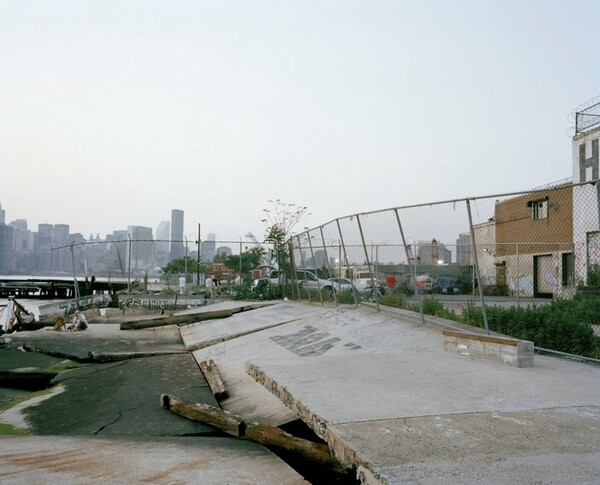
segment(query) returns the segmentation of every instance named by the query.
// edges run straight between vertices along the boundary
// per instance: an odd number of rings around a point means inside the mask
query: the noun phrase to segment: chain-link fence
[[[223,241],[219,240],[201,241],[184,241],[140,239],[126,237],[116,240],[79,242],[63,246],[58,246],[37,254],[48,255],[48,263],[35,273],[43,275],[63,276],[77,281],[92,292],[90,283],[93,278],[97,286],[108,281],[139,290],[171,289],[178,293],[190,293],[204,286],[206,278],[210,276],[223,291],[233,286],[251,282],[262,275],[269,266],[272,255],[272,248],[270,244],[256,240]],[[244,256],[255,249],[260,249],[263,255],[257,266]],[[231,256],[239,262],[235,267],[224,265],[224,260]],[[180,254],[173,256],[170,247],[181,245]]]
[[[458,311],[466,304],[516,306],[543,304],[553,298],[572,298],[577,291],[597,291],[600,284],[599,184],[595,181],[582,184],[562,183],[530,191],[400,207],[342,217],[297,235],[290,240],[292,265],[297,269],[294,283],[301,298],[314,302],[334,301],[341,290],[349,287],[358,296],[378,302],[383,294],[392,290],[400,291],[417,304],[426,295]]]

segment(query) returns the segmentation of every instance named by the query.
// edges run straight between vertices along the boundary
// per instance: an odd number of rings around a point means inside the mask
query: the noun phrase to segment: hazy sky
[[[407,1],[284,1],[0,0],[0,200],[8,221],[25,217],[34,231],[41,222],[70,224],[72,232],[102,235],[135,224],[154,228],[176,208],[185,211],[185,235],[193,240],[200,222],[203,234],[215,232],[218,240],[235,240],[251,231],[260,239],[264,233],[263,212],[271,198],[306,206],[311,213],[300,225],[310,227],[353,213],[405,205],[526,189],[571,177],[570,114],[576,107],[600,94],[599,32],[600,4],[597,0]]]

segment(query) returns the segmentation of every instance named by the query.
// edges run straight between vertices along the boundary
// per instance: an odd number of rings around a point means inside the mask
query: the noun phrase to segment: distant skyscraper
[[[14,228],[0,223],[0,273],[5,274],[9,274],[15,271],[14,257],[13,246],[13,236]]]
[[[152,229],[148,227],[132,225],[130,225],[127,230],[128,234],[131,239],[131,270],[147,270],[154,258],[154,251]]]
[[[171,212],[171,228],[170,259],[174,259],[183,257],[185,252],[184,249],[183,239],[184,233],[184,213],[182,210],[174,209]]]
[[[5,224],[5,210],[2,209],[1,202],[0,204],[0,224]]]
[[[201,249],[201,257],[203,261],[208,262],[212,262],[214,258],[215,254],[216,244],[216,237],[214,233],[208,233],[206,240],[202,242]]]
[[[155,243],[156,249],[156,261],[157,265],[162,267],[168,262],[169,252],[170,226],[170,221],[163,221],[156,227],[156,238],[157,242]]]

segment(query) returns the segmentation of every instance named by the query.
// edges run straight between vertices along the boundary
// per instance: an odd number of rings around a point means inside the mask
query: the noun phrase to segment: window
[[[574,286],[574,264],[573,253],[562,253],[562,286]]]
[[[543,200],[533,201],[530,203],[532,208],[532,218],[535,220],[546,219],[548,216],[548,200]]]

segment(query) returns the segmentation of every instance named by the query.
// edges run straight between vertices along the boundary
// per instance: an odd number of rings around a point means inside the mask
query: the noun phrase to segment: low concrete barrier
[[[497,362],[514,367],[533,367],[534,355],[534,346],[533,342],[501,337],[443,330],[444,342],[444,350],[450,352],[456,352],[462,355],[467,355],[476,359],[480,358]]]

